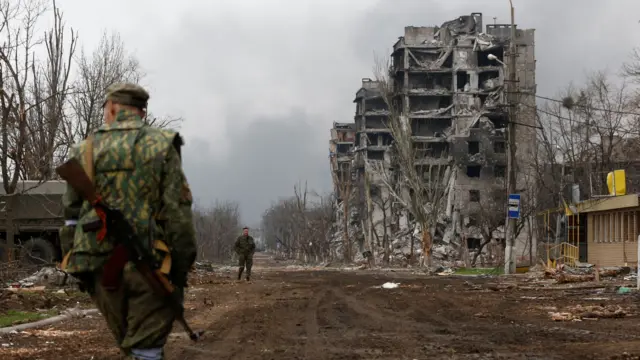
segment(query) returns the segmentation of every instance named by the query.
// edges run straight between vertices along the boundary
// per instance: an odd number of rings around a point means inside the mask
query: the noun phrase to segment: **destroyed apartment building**
[[[343,188],[351,184],[351,165],[353,158],[353,151],[355,135],[355,123],[342,123],[334,122],[333,127],[330,132],[331,136],[329,143],[330,151],[330,156],[329,154],[332,176],[334,183],[334,192],[339,200],[342,199],[342,193],[349,190]]]
[[[508,114],[506,84],[509,62],[508,53],[511,25],[489,24],[483,32],[482,13],[473,13],[434,27],[405,27],[405,34],[394,44],[388,78],[396,98],[401,100],[402,117],[411,129],[413,146],[420,158],[416,159],[416,164],[453,163],[455,171],[450,181],[446,210],[442,213],[443,222],[435,237],[441,248],[434,247],[434,255],[449,258],[453,257],[453,249],[465,239],[471,252],[481,243],[481,234],[478,228],[478,215],[488,211],[498,212],[506,217],[507,135]],[[356,94],[355,135],[352,168],[360,200],[352,204],[367,204],[363,211],[365,239],[358,250],[368,250],[380,242],[373,239],[402,233],[413,226],[412,221],[395,209],[393,200],[373,201],[376,197],[383,198],[389,196],[366,164],[380,161],[388,171],[393,171],[392,151],[393,137],[387,123],[390,113],[382,94],[383,88],[378,81],[365,78]],[[518,123],[526,125],[518,127],[516,158],[519,164],[527,164],[527,156],[533,153],[536,137],[534,125],[535,114],[535,95],[535,82],[534,29],[521,30],[516,28],[516,63],[519,98]],[[518,170],[517,189],[522,194],[527,187],[528,166],[520,166]],[[521,235],[515,245],[519,256],[528,256],[527,240]],[[492,234],[496,244],[505,236],[497,231]],[[394,249],[402,246],[396,240],[392,240]]]

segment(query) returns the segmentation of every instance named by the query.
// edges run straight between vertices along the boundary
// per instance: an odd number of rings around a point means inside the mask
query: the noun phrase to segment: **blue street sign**
[[[508,217],[511,219],[519,219],[520,217],[520,203],[521,195],[519,194],[509,194],[508,199]]]

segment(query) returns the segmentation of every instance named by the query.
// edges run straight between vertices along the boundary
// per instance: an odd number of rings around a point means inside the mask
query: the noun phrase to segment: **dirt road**
[[[640,359],[640,322],[636,297],[632,295],[617,295],[613,289],[540,289],[529,282],[504,278],[452,277],[431,277],[407,272],[300,270],[283,267],[259,267],[268,260],[259,256],[253,282],[236,282],[233,270],[197,276],[187,296],[186,307],[193,326],[207,331],[204,339],[198,344],[189,343],[177,327],[167,347],[169,359],[394,359]],[[101,318],[67,321],[52,328],[4,336],[0,342],[11,344],[0,349],[1,359],[118,359],[118,354]],[[555,322],[548,315],[576,305],[597,305],[620,306],[627,317]],[[400,283],[397,289],[384,289],[379,286],[387,282]]]

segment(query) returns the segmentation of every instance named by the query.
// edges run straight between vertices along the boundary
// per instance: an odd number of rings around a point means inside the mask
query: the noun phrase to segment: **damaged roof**
[[[344,123],[334,122],[333,125],[335,130],[355,130],[355,123]]]

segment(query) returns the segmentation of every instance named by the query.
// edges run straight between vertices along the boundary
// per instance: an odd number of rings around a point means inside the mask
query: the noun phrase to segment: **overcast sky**
[[[431,26],[474,12],[483,12],[485,23],[509,23],[509,9],[507,0],[215,0],[113,0],[102,2],[82,0],[58,0],[68,23],[80,32],[82,45],[89,50],[97,43],[103,30],[118,31],[128,47],[139,59],[148,75],[144,82],[151,92],[150,106],[154,113],[181,115],[186,119],[181,129],[185,138],[184,165],[195,197],[204,204],[218,199],[239,201],[246,222],[254,224],[272,201],[291,194],[293,185],[300,181],[321,192],[331,190],[328,157],[329,129],[334,121],[352,122],[355,109],[352,101],[363,77],[372,77],[374,53],[386,55],[406,25]],[[634,46],[640,46],[640,0],[514,0],[518,28],[535,28],[538,95],[553,95],[570,81],[578,82],[588,70],[607,69],[615,73]]]

